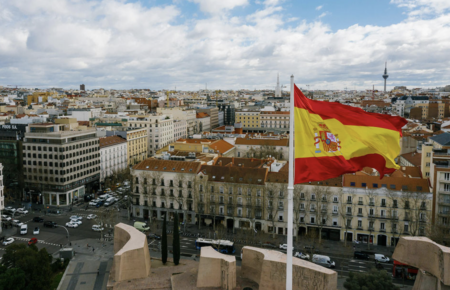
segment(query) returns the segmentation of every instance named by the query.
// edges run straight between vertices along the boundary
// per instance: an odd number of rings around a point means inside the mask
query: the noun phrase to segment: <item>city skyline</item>
[[[290,75],[294,74],[296,83],[301,87],[313,89],[372,89],[383,90],[384,81],[381,77],[385,61],[389,63],[388,91],[396,86],[431,88],[445,86],[449,76],[448,62],[450,30],[450,4],[442,1],[402,0],[381,1],[371,4],[346,1],[338,5],[329,0],[318,2],[268,0],[264,1],[234,0],[220,4],[208,0],[174,1],[53,1],[40,2],[24,0],[1,4],[0,27],[5,32],[0,38],[0,58],[2,65],[0,69],[0,85],[34,88],[62,87],[75,90],[83,82],[87,88],[124,89],[138,88],[192,90],[204,89],[206,82],[209,89],[265,89],[276,84],[276,74],[280,73],[280,85],[288,84]]]

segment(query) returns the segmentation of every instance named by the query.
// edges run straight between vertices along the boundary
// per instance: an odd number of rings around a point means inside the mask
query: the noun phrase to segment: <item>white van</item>
[[[112,205],[115,201],[115,198],[113,197],[109,197],[104,204],[105,207]]]
[[[389,258],[381,254],[375,254],[375,260],[379,262],[387,263],[391,260]]]
[[[27,224],[22,224],[20,227],[20,234],[23,235],[27,234]]]
[[[322,266],[325,267],[330,268],[334,268],[335,266],[335,262],[331,261],[330,257],[322,255],[315,254],[314,256],[313,254],[312,262]]]

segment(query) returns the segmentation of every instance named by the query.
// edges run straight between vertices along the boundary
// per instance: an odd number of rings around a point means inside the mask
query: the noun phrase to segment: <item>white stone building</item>
[[[183,139],[187,138],[187,124],[186,120],[174,120],[174,140]]]
[[[115,172],[119,172],[127,168],[128,161],[127,158],[127,140],[119,136],[110,136],[99,139],[100,151],[100,161],[101,159],[100,168],[101,168],[100,175],[100,181],[104,182],[107,177],[111,175]]]

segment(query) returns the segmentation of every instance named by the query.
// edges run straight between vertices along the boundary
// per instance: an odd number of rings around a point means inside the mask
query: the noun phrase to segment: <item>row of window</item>
[[[99,144],[99,140],[94,140],[88,142],[72,145],[67,146],[65,147],[37,146],[24,146],[24,150],[42,151],[55,152],[65,152],[73,150],[77,150],[83,148]]]
[[[75,159],[70,161],[58,163],[58,162],[38,161],[33,160],[33,161],[27,160],[29,161],[23,160],[23,164],[26,165],[50,166],[61,167],[65,167],[70,166],[90,160],[95,159],[99,157],[99,154],[94,154],[83,157]],[[101,160],[95,160],[95,161],[88,163],[91,164],[99,164]]]
[[[409,188],[408,185],[402,185],[402,190],[406,190],[406,192]],[[389,187],[391,189],[396,189],[396,185],[394,184],[390,184]],[[379,188],[379,184],[375,183],[373,183],[372,186],[374,188]],[[416,186],[416,191],[422,191],[422,187],[420,186]],[[356,186],[356,182],[350,182],[350,186],[354,187]],[[367,187],[367,183],[361,183],[361,187]],[[383,188],[387,188],[387,184],[381,184],[382,189]]]
[[[24,175],[24,179],[30,181],[35,181],[56,182],[60,182],[62,183],[77,179],[81,177],[86,176],[97,173],[100,169],[98,166],[97,168],[88,170],[75,174],[65,177],[60,178],[58,177],[51,177],[43,176],[45,177],[39,176],[30,176]]]

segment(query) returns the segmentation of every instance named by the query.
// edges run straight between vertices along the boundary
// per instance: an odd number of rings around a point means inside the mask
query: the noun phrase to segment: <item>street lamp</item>
[[[65,229],[67,233],[68,245],[70,245],[70,237],[68,229],[66,227],[59,225],[55,225],[56,227],[60,227]]]

